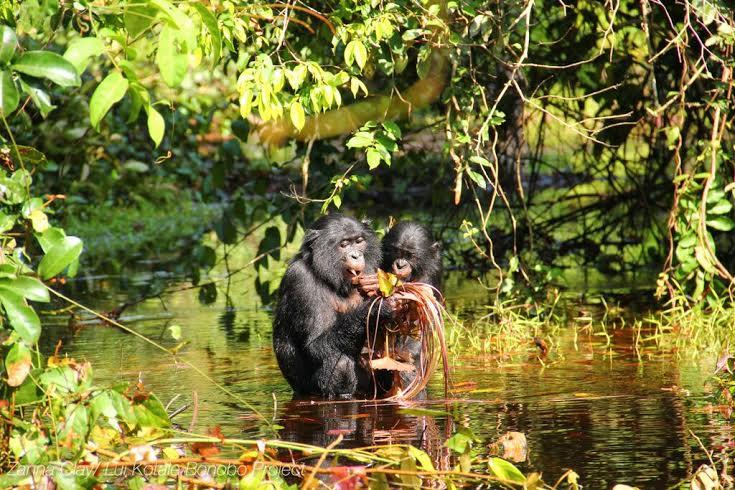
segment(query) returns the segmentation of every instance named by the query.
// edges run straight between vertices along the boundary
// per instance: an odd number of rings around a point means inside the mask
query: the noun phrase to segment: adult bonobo
[[[306,233],[300,250],[290,263],[280,285],[273,334],[273,345],[281,371],[295,392],[301,395],[312,394],[329,396],[346,395],[369,391],[370,376],[360,361],[360,354],[366,338],[366,321],[371,301],[363,297],[353,284],[352,277],[364,274],[374,274],[381,261],[381,247],[375,234],[366,224],[339,214],[331,214],[318,219]],[[383,305],[381,317],[390,318],[391,305]]]

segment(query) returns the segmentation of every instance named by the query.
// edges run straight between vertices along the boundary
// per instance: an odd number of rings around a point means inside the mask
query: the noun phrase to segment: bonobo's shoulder
[[[282,280],[282,284],[289,285],[299,285],[309,281],[314,283],[314,274],[310,267],[302,257],[296,256],[290,263]]]

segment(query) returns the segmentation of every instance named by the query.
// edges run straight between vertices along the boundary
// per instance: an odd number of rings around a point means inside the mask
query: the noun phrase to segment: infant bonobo
[[[414,282],[427,284],[435,288],[434,293],[437,299],[442,298],[439,290],[441,285],[442,267],[440,244],[434,241],[430,232],[426,227],[418,223],[410,221],[403,221],[392,227],[383,239],[382,244],[383,257],[381,267],[384,271],[394,273],[402,282]],[[406,361],[412,361],[417,370],[421,368],[419,360],[421,348],[421,339],[412,337],[402,337],[396,345],[397,350],[404,355],[410,354],[410,359],[402,359]],[[364,275],[359,278],[360,287],[366,294],[373,295],[377,293],[377,276],[369,275]],[[394,383],[396,379],[383,373],[376,376],[379,391],[388,392],[395,391]],[[416,371],[411,372],[401,371],[399,378],[403,389],[416,377]]]
[[[366,224],[339,214],[331,214],[318,219],[305,234],[300,250],[290,263],[280,285],[273,332],[273,346],[282,373],[297,395],[347,396],[370,391],[370,376],[360,360],[360,354],[366,338],[366,320],[371,301],[364,297],[353,284],[352,278],[365,274],[373,274],[381,261],[381,246],[375,234]],[[390,318],[392,310],[390,303],[380,311],[382,321]]]

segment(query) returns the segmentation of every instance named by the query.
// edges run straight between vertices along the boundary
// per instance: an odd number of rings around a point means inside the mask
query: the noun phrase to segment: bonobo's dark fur
[[[403,221],[391,228],[382,241],[383,257],[382,268],[386,271],[394,273],[405,282],[419,282],[428,284],[439,289],[441,284],[442,266],[440,244],[433,241],[431,234],[426,227],[418,223],[410,221]]]
[[[300,250],[290,263],[280,285],[273,334],[273,344],[280,368],[288,382],[297,394],[336,395],[352,395],[358,392],[367,392],[369,388],[369,375],[360,362],[360,354],[365,341],[365,325],[370,301],[362,297],[352,284],[352,277],[359,273],[373,274],[381,261],[381,248],[378,238],[366,224],[339,214],[331,214],[318,219],[306,233]],[[381,316],[390,314],[390,308],[381,308]]]
[[[386,271],[394,273],[404,282],[415,282],[429,284],[435,288],[434,294],[437,298],[441,296],[440,292],[442,273],[442,262],[440,244],[434,241],[428,229],[419,223],[408,221],[403,221],[391,228],[382,240],[383,259],[381,268]],[[400,340],[399,349],[409,352],[413,358],[416,371],[400,373],[401,382],[404,388],[415,378],[420,367],[421,339],[405,337]],[[378,376],[377,383],[380,388],[388,392],[394,377]]]

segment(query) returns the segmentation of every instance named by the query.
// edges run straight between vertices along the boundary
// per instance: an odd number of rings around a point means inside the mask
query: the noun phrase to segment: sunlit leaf
[[[37,342],[41,331],[40,320],[33,308],[30,307],[22,297],[9,291],[0,289],[0,299],[8,319],[13,328],[24,341],[32,345]]]
[[[156,62],[164,82],[170,87],[176,87],[180,85],[186,75],[188,67],[187,56],[184,49],[185,45],[182,33],[173,27],[166,25],[160,31]]]
[[[367,161],[368,165],[371,170],[376,168],[380,165],[381,157],[380,152],[374,148],[368,148],[366,152]]]
[[[513,464],[500,458],[495,457],[490,459],[489,464],[490,469],[494,475],[506,481],[518,483],[525,483],[526,478],[521,471],[516,468]]]
[[[379,289],[381,293],[384,297],[388,297],[392,295],[394,290],[396,286],[400,284],[400,281],[396,275],[389,272],[384,271],[378,268],[377,273]]]
[[[11,27],[4,25],[0,26],[0,63],[6,63],[10,61],[15,54],[18,43],[16,33]]]
[[[730,218],[726,216],[716,216],[718,217],[711,218],[706,221],[707,226],[716,230],[723,231],[731,231],[735,226],[735,222]]]
[[[0,110],[5,117],[6,117],[14,111],[18,106],[20,100],[20,96],[9,71],[4,70],[0,74]]]
[[[22,79],[20,79],[20,85],[23,92],[30,96],[34,104],[44,118],[53,110],[57,107],[51,103],[51,100],[47,92],[26,82]]]
[[[5,358],[5,368],[8,378],[6,382],[9,386],[14,387],[20,386],[26,378],[30,372],[32,367],[32,359],[31,352],[25,344],[21,342],[15,342]]]
[[[48,279],[60,273],[74,261],[81,254],[83,247],[83,243],[79,238],[72,236],[67,236],[51,247],[41,261],[38,267],[38,273],[44,279]]]
[[[296,129],[300,130],[304,127],[305,121],[305,113],[303,107],[300,102],[295,100],[291,105],[290,110],[290,118],[292,123]]]
[[[75,87],[81,85],[81,79],[74,65],[60,55],[56,53],[48,51],[27,51],[11,66],[17,71],[34,77],[45,78],[62,87]]]
[[[212,39],[212,49],[213,65],[217,63],[220,59],[222,44],[222,36],[216,18],[212,12],[200,3],[194,2],[192,5],[197,11],[199,13],[203,23],[207,29]]]
[[[99,125],[101,121],[114,104],[120,101],[124,96],[128,89],[129,84],[119,71],[111,71],[98,86],[92,96],[90,102],[90,120],[93,127],[99,130]]]
[[[134,3],[126,7],[123,16],[123,21],[126,29],[129,35],[134,38],[137,37],[151,26],[155,19],[157,11],[158,10],[153,7],[146,5],[144,1],[140,3]]]
[[[150,136],[157,148],[162,141],[165,131],[165,122],[161,114],[156,109],[151,106],[148,109],[147,125]]]
[[[15,294],[26,298],[31,301],[46,302],[50,302],[49,292],[45,285],[36,278],[28,276],[18,276],[16,279],[0,278],[0,289],[8,291]]]
[[[86,68],[91,58],[98,56],[104,52],[104,43],[96,37],[86,37],[82,38],[78,37],[71,40],[63,56],[67,60],[74,66],[78,74],[82,74]]]

